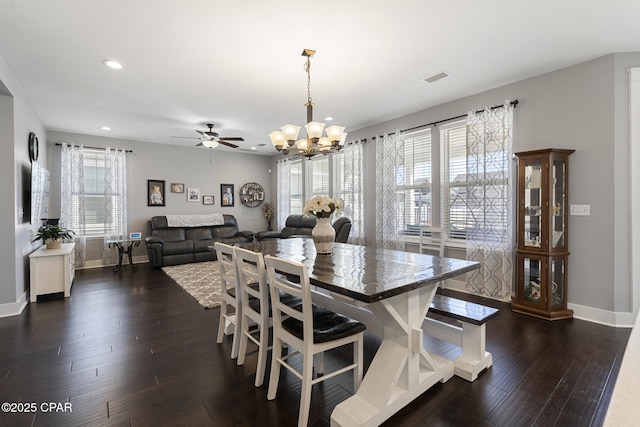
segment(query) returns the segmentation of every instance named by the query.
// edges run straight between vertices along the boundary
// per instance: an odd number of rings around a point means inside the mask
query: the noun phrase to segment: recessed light
[[[450,75],[451,74],[444,70],[428,77],[423,77],[425,78],[421,79],[427,83],[433,83]]]
[[[103,61],[103,63],[107,66],[113,69],[122,69],[123,67],[121,63],[115,60],[112,60],[108,59]]]
[[[333,117],[329,116],[328,116],[323,119],[326,121],[333,121],[334,119]]]
[[[258,149],[254,146],[250,148],[252,149],[250,150],[256,150]]]
[[[102,126],[101,129],[105,131],[110,131],[111,129],[110,127],[106,126]]]

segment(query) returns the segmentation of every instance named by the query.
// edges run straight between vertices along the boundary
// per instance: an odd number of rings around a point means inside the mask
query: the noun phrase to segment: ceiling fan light
[[[218,147],[219,143],[217,141],[213,140],[203,140],[201,141],[203,145],[204,146],[208,148],[214,148]]]
[[[325,124],[320,122],[310,122],[305,125],[305,127],[308,138],[320,138],[322,135],[324,128]]]
[[[327,137],[328,137],[330,141],[335,141],[337,142],[341,140],[345,127],[333,125],[333,126],[328,127],[326,130]]]
[[[300,130],[300,126],[293,125],[289,124],[287,124],[281,128],[282,132],[284,135],[284,139],[287,141],[296,141]]]

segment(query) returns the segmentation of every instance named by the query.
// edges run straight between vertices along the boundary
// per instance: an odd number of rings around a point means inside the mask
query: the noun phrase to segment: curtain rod
[[[401,132],[405,132],[419,129],[424,127],[435,126],[441,123],[446,122],[457,119],[463,118],[467,116],[467,114],[457,116],[440,120],[430,123],[417,126],[406,129],[401,130]],[[516,100],[509,102],[515,108],[519,102],[516,98]],[[503,104],[499,105],[496,105],[489,108],[492,110],[503,107]],[[476,111],[476,113],[480,113],[486,109],[484,108]]]
[[[103,151],[107,149],[103,147],[97,147],[87,146],[83,145],[83,147],[88,149],[103,150]],[[125,149],[123,150],[127,153],[133,153],[133,150]],[[55,143],[55,146],[62,146],[62,143]]]

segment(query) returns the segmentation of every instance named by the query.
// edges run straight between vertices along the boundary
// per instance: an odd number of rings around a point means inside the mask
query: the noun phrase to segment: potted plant
[[[46,244],[48,249],[53,249],[60,248],[63,239],[71,239],[75,233],[71,230],[65,228],[61,228],[59,225],[45,224],[38,228],[36,235],[32,242],[34,242],[38,240],[42,240]]]

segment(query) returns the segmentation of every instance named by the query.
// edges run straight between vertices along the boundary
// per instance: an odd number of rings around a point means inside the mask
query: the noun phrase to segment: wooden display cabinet
[[[568,157],[576,150],[562,149],[543,149],[531,151],[515,153],[518,158],[518,182],[517,186],[518,202],[517,212],[516,287],[516,294],[512,301],[512,311],[548,320],[573,318],[573,311],[567,308],[568,221]]]

